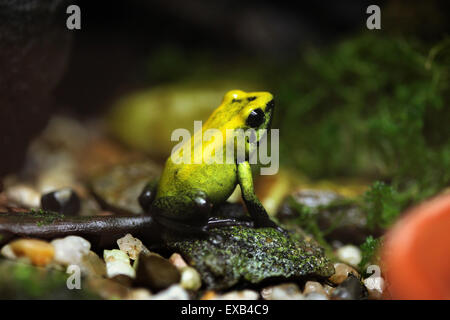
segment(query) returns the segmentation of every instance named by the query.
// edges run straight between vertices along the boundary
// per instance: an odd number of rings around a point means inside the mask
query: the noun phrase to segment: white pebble
[[[126,234],[125,236],[117,240],[117,243],[120,249],[121,250],[125,252],[131,259],[136,260],[141,252],[145,253],[149,253],[149,251],[143,244],[140,240],[134,237],[130,234]]]
[[[17,184],[19,185],[14,185],[6,189],[6,194],[9,199],[18,204],[30,208],[40,208],[40,202],[41,194],[36,190],[30,186],[25,184]]]
[[[182,287],[187,290],[198,290],[201,286],[201,279],[200,275],[197,270],[191,267],[187,266],[181,269],[181,278],[180,283],[181,287]]]
[[[190,298],[188,292],[179,285],[173,285],[168,288],[151,297],[152,300],[187,300]]]
[[[363,281],[369,293],[369,298],[372,299],[381,299],[382,296],[385,288],[385,283],[383,278],[379,276],[378,277],[372,276],[367,278]]]
[[[338,249],[336,252],[338,259],[353,266],[357,266],[361,261],[361,259],[362,259],[360,250],[358,247],[351,245],[345,245]]]
[[[116,249],[111,250],[104,250],[104,259],[106,264],[107,274],[108,277],[111,278],[117,275],[123,274],[133,278],[135,277],[135,270],[130,264],[130,260],[127,254],[123,251]]]
[[[247,290],[237,291],[233,291],[216,297],[212,300],[256,300],[260,297],[259,296],[258,292],[251,290],[245,289]]]
[[[8,244],[7,244],[3,246],[0,252],[3,256],[9,259],[13,260],[17,259],[17,257],[14,253],[10,245]]]
[[[68,236],[61,239],[56,239],[51,242],[55,250],[54,261],[61,264],[65,265],[76,264],[76,265],[80,264],[84,256],[88,254],[91,246],[89,242],[83,238],[78,236]]]
[[[268,287],[262,290],[261,294],[264,300],[304,300],[304,296],[301,292],[298,286],[294,283],[287,283],[279,285]]]

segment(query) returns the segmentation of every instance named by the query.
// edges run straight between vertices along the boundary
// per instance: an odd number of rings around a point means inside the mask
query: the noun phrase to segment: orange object
[[[37,266],[45,266],[53,260],[54,254],[54,247],[49,243],[41,240],[35,239],[20,239],[14,241],[9,244],[14,254],[19,257],[25,257],[29,258],[32,263]]]
[[[393,299],[450,299],[450,194],[446,193],[423,203],[409,211],[387,234],[382,253],[383,269],[387,279],[389,291]]]

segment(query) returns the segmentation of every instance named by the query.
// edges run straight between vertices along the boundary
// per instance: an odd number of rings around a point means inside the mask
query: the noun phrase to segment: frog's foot
[[[208,236],[208,231],[206,228],[207,223],[195,223],[189,222],[189,223],[179,220],[167,218],[162,216],[152,214],[154,220],[163,228],[170,232],[174,232],[174,233],[186,236]]]

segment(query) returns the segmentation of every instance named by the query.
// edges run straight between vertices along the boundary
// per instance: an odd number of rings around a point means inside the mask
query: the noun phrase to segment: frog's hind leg
[[[212,209],[212,204],[204,193],[200,191],[192,190],[181,195],[175,196],[166,196],[155,199],[151,204],[150,213],[159,224],[168,229],[178,233],[189,234],[197,234],[206,233],[206,229]]]

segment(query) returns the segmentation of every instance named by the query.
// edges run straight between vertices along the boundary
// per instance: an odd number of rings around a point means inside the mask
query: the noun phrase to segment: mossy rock
[[[324,250],[313,242],[302,239],[286,236],[272,228],[254,229],[241,226],[213,229],[207,239],[176,240],[168,241],[167,245],[170,250],[178,252],[186,259],[188,263],[197,269],[201,275],[203,283],[207,289],[223,290],[231,287],[241,282],[256,284],[272,278],[282,279],[330,277],[334,272],[333,266],[324,255]]]

